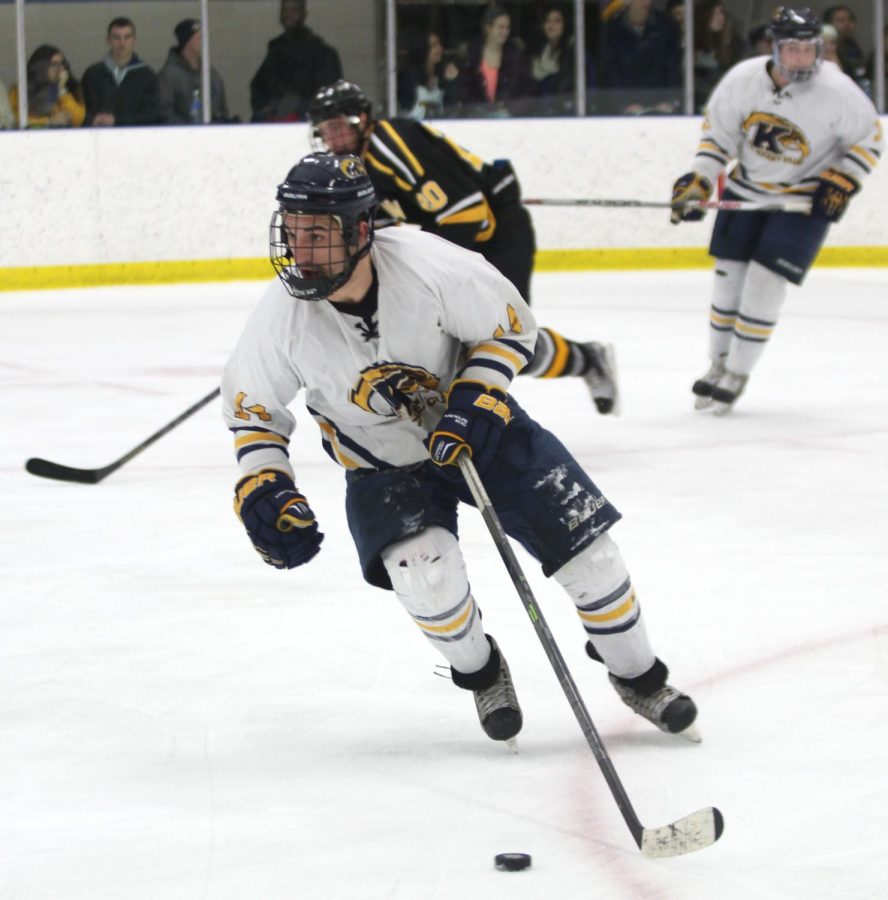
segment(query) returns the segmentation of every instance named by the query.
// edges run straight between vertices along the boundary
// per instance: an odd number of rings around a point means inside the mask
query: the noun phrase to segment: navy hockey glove
[[[852,196],[860,189],[860,185],[849,175],[830,168],[821,173],[819,177],[819,183],[812,196],[812,215],[818,216],[832,222],[837,222],[842,216]]]
[[[445,413],[427,441],[430,457],[435,464],[442,467],[458,466],[457,457],[463,450],[468,451],[478,472],[483,472],[492,462],[497,450],[502,431],[510,421],[511,413],[507,401],[507,395],[501,389],[470,380],[457,380],[450,388]],[[461,475],[458,468],[449,471],[441,469],[456,479]]]
[[[673,185],[672,202],[684,203],[709,200],[712,192],[712,186],[708,179],[691,171],[677,179]],[[705,214],[705,210],[682,207],[673,209],[670,219],[671,223],[676,225],[683,221],[700,221]]]
[[[245,477],[238,482],[235,488],[234,508],[256,550],[266,563],[280,569],[290,569],[306,563],[318,553],[324,536],[319,530],[314,514],[290,477],[278,471],[264,470],[257,474]]]

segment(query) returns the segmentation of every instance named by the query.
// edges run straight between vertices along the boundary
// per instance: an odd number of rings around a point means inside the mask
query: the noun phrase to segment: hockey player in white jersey
[[[481,256],[428,233],[403,229],[373,230],[374,188],[359,157],[320,153],[307,156],[292,168],[276,193],[279,206],[271,222],[271,257],[278,276],[249,320],[223,375],[224,419],[232,432],[242,476],[235,489],[235,510],[263,561],[282,570],[306,564],[319,552],[323,537],[306,498],[297,488],[288,450],[296,422],[287,405],[302,391],[327,453],[346,470],[346,513],[366,582],[394,593],[425,636],[450,663],[454,684],[473,693],[483,731],[494,740],[510,740],[522,727],[522,715],[506,660],[493,638],[485,634],[457,538],[457,504],[473,503],[456,462],[459,453],[469,452],[508,533],[520,542],[567,591],[585,628],[589,656],[606,665],[612,683],[625,703],[665,732],[687,732],[697,715],[693,700],[667,684],[667,669],[651,648],[636,595],[621,555],[607,532],[621,517],[558,439],[533,421],[509,394],[510,381],[532,356],[538,327],[516,288]]]
[[[841,218],[850,200],[879,161],[882,148],[882,129],[872,101],[834,64],[822,59],[821,24],[809,9],[781,7],[772,19],[773,57],[758,57],[738,63],[726,74],[709,99],[693,170],[674,182],[674,201],[705,200],[731,160],[738,162],[727,178],[725,199],[758,200],[803,195],[811,198],[811,213],[720,211],[716,219],[708,252],[716,259],[714,287],[710,312],[710,369],[693,384],[696,408],[726,414],[740,396],[777,323],[788,283],[800,285],[826,238],[830,225]],[[672,223],[703,218],[700,210],[675,208]]]

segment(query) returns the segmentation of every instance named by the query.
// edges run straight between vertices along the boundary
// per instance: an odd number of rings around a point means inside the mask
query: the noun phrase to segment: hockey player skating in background
[[[371,102],[357,85],[341,80],[319,91],[308,108],[317,149],[358,155],[363,160],[375,188],[382,212],[378,225],[406,221],[481,254],[514,284],[526,302],[530,303],[530,282],[535,252],[535,237],[529,213],[521,204],[520,187],[510,162],[501,159],[490,165],[427,124],[406,118],[373,119]],[[522,374],[543,378],[582,376],[600,414],[618,413],[619,400],[613,349],[609,343],[571,341],[552,329],[540,328],[533,359]]]
[[[800,285],[824,241],[831,223],[839,221],[848,203],[880,159],[883,136],[876,109],[860,88],[831,62],[822,61],[821,25],[808,8],[779,8],[771,22],[773,57],[758,57],[738,63],[725,76],[709,99],[693,170],[675,181],[672,199],[682,201],[707,199],[717,179],[732,158],[738,162],[727,179],[725,199],[761,200],[765,198],[806,195],[812,199],[811,213],[719,211],[708,251],[716,259],[714,287],[710,313],[710,368],[693,386],[696,407],[720,414],[730,411],[743,390],[778,321],[788,282]],[[701,219],[702,211],[675,209],[671,222]]]
[[[477,254],[415,229],[386,228],[373,235],[374,189],[359,158],[319,153],[302,158],[279,187],[271,231],[271,257],[278,276],[249,320],[223,375],[224,418],[233,435],[242,476],[235,489],[235,508],[255,548],[267,563],[281,569],[307,564],[319,551],[323,537],[308,502],[296,488],[288,448],[296,421],[287,406],[301,390],[328,454],[346,469],[346,514],[366,582],[394,592],[424,635],[450,663],[454,684],[473,693],[482,728],[493,740],[509,740],[519,732],[523,718],[506,661],[495,640],[485,634],[457,538],[457,502],[473,503],[455,458],[468,451],[509,534],[521,543],[567,591],[586,630],[588,655],[606,665],[613,685],[625,703],[665,732],[685,732],[697,716],[693,700],[666,684],[667,670],[651,649],[636,595],[620,553],[607,532],[621,517],[559,440],[532,420],[509,394],[510,381],[529,361],[538,332],[531,312],[513,285]]]

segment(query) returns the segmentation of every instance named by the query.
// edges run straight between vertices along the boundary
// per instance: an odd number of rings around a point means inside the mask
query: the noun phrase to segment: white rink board
[[[230,126],[5,133],[0,140],[0,268],[188,260],[261,258],[267,254],[267,230],[276,187],[293,163],[310,149],[306,125]],[[673,179],[689,168],[699,132],[700,118],[670,117],[653,119],[614,118],[499,120],[491,121],[455,120],[438,123],[443,131],[486,159],[510,157],[518,170],[525,197],[584,197],[668,200]],[[577,248],[706,247],[709,225],[669,227],[664,210],[533,208],[540,249]],[[888,224],[883,204],[888,176],[884,166],[874,174],[840,226],[833,229],[827,244],[846,247],[888,246]]]

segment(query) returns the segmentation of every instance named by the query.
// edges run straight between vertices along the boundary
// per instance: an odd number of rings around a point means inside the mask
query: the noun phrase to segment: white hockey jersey
[[[778,89],[768,72],[769,57],[760,57],[740,62],[727,73],[711,95],[704,118],[702,136],[692,169],[713,183],[733,158],[738,163],[728,177],[727,188],[746,200],[761,200],[763,195],[811,193],[817,186],[819,174],[831,166],[861,183],[877,164],[882,150],[882,130],[875,107],[858,86],[833,63],[826,60],[813,78]]]
[[[378,280],[378,306],[371,322],[339,311],[328,302],[294,300],[276,278],[251,316],[225,369],[222,381],[223,416],[234,436],[239,465],[246,475],[268,467],[294,474],[288,460],[288,446],[296,421],[286,406],[304,389],[306,406],[320,428],[324,449],[345,468],[384,468],[414,464],[429,458],[423,440],[444,409],[444,395],[455,377],[465,377],[508,391],[512,378],[532,358],[537,330],[532,313],[513,285],[480,255],[435,236],[402,226],[379,231],[369,254]],[[369,387],[370,382],[393,378],[410,399],[409,418],[400,417]]]

